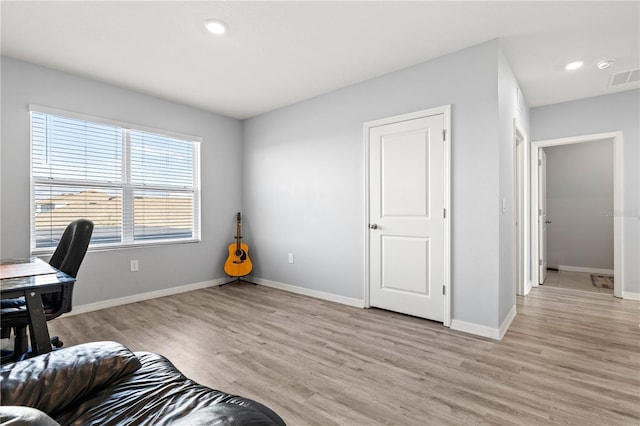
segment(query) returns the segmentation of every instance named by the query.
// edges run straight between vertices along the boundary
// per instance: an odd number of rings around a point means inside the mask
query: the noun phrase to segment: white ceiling
[[[339,1],[258,2],[184,1],[3,1],[1,5],[1,51],[3,55],[77,74],[237,118],[246,118],[499,37],[529,105],[533,107],[640,87],[640,82],[608,88],[612,73],[640,68],[640,1],[465,2],[408,1],[349,2]],[[208,34],[202,25],[205,18],[219,18],[229,25],[229,34],[219,37]],[[574,72],[564,71],[564,64],[577,59],[583,60],[586,67]],[[616,59],[615,66],[607,70],[598,70],[594,64],[603,59]]]

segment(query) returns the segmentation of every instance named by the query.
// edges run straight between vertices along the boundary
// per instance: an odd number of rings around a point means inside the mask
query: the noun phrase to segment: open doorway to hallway
[[[532,243],[531,258],[532,286],[537,286],[545,281],[547,268],[558,269],[557,277],[552,276],[550,282],[561,286],[563,276],[569,280],[565,286],[577,286],[574,280],[580,276],[568,273],[583,273],[586,285],[590,282],[597,292],[605,292],[607,283],[602,284],[600,276],[614,275],[613,292],[616,297],[622,297],[624,282],[622,259],[622,218],[614,212],[622,210],[622,196],[621,191],[623,174],[621,156],[622,136],[620,132],[607,133],[531,142],[531,239]],[[541,168],[541,159],[554,149],[568,149],[573,145],[589,144],[595,142],[609,144],[611,153],[605,158],[611,158],[612,168],[608,173],[613,176],[608,180],[598,176],[593,170],[593,163],[604,159],[597,156],[588,161],[579,154],[569,152],[568,156],[576,157],[578,166],[586,170],[584,175],[570,184],[551,184],[553,188],[546,186],[547,190],[559,192],[562,198],[554,209],[550,197],[551,211],[545,209],[547,198],[543,197],[546,173]],[[609,200],[607,206],[592,199],[583,202],[576,211],[575,207],[568,215],[563,210],[570,211],[568,207],[577,205],[576,194],[584,190],[582,184],[590,181],[602,186],[613,186],[613,204]],[[582,263],[590,263],[596,257],[593,253],[597,247],[604,248],[613,246],[613,261],[608,263],[592,263],[590,267]],[[593,220],[609,223],[608,237],[588,223]],[[550,254],[545,239],[559,240],[559,245],[569,247],[560,249],[552,243]],[[582,259],[592,259],[587,262],[571,256],[577,252],[581,252]],[[561,166],[559,174],[566,174],[566,170]],[[576,233],[575,228],[581,229]]]
[[[545,166],[540,168],[541,180],[546,183],[545,200],[539,204],[543,207],[545,231],[546,235],[541,244],[546,244],[542,251],[546,253],[546,272],[540,280],[540,284],[570,289],[613,294],[614,281],[614,180],[613,137],[588,142],[553,146],[542,148],[545,160]]]

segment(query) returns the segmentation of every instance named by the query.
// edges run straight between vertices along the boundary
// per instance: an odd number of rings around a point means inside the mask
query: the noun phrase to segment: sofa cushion
[[[233,404],[216,404],[193,412],[186,416],[173,422],[171,426],[227,426],[231,425],[254,426],[272,426],[276,423],[262,412]]]
[[[140,368],[140,362],[130,350],[117,342],[92,342],[62,349],[14,363],[2,365],[0,377],[0,393],[2,405],[18,405],[36,408],[50,415],[65,408],[75,401],[79,401],[121,377],[130,374]]]
[[[60,425],[43,412],[34,408],[18,406],[0,406],[0,423],[4,426],[60,426]]]
[[[130,424],[141,426],[173,426],[175,422],[182,421],[184,425],[196,425],[200,424],[234,426],[285,426],[284,421],[272,410],[258,402],[201,385],[187,378],[166,358],[158,354],[146,352],[135,352],[143,366],[133,373],[112,383],[107,387],[52,417],[61,424],[70,425],[95,426]]]

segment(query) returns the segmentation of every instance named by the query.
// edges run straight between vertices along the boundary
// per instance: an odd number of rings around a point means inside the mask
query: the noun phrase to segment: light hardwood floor
[[[51,333],[60,336],[66,346],[94,340],[116,340],[135,350],[149,350],[165,355],[188,376],[205,385],[259,400],[277,411],[289,425],[472,425],[481,424],[514,425],[571,424],[582,425],[640,425],[640,303],[596,293],[570,291],[542,286],[517,302],[518,314],[502,342],[450,330],[437,323],[375,309],[359,309],[241,282],[54,320],[50,324]]]

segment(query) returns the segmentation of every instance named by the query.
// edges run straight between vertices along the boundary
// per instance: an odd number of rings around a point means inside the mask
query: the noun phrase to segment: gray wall
[[[616,131],[623,131],[623,165],[624,169],[622,195],[623,199],[623,211],[614,213],[624,216],[623,245],[624,273],[625,284],[623,291],[636,294],[640,293],[640,212],[639,208],[640,188],[640,90],[632,90],[624,92],[531,109],[531,140],[536,141]]]
[[[201,146],[202,182],[202,242],[198,243],[127,249],[89,252],[78,275],[78,282],[74,294],[74,304],[80,305],[183,285],[208,281],[225,276],[222,267],[235,231],[234,213],[241,208],[241,122],[192,108],[61,72],[2,57],[1,62],[2,112],[0,179],[0,229],[1,237],[0,254],[1,258],[29,256],[30,210],[30,145],[28,104],[32,103],[96,116],[199,136],[204,139]],[[129,272],[129,259],[139,259],[141,271],[134,273]]]
[[[499,212],[499,245],[500,249],[499,278],[499,325],[515,306],[516,285],[515,276],[515,202],[514,198],[515,172],[515,138],[514,119],[518,120],[520,126],[528,135],[529,123],[529,110],[525,100],[519,93],[519,86],[507,59],[502,51],[498,51],[498,104],[499,119],[498,123],[499,139],[498,153],[499,159],[499,200],[497,200]]]
[[[547,261],[549,267],[556,268],[560,265],[587,268],[609,269],[613,270],[614,266],[613,210],[613,140],[601,141],[543,148],[547,159],[547,217],[552,221],[547,228]]]
[[[500,231],[504,219],[500,217],[500,198],[506,197],[509,209],[504,217],[512,214],[513,194],[511,183],[500,186],[503,163],[512,161],[508,147],[501,158],[501,144],[513,143],[512,128],[509,143],[498,127],[498,72],[500,51],[498,41],[492,41],[471,48],[246,120],[244,128],[244,169],[243,204],[246,217],[247,242],[251,245],[255,277],[357,299],[364,299],[364,233],[366,228],[364,214],[364,147],[362,131],[363,122],[448,104],[452,106],[452,317],[457,320],[496,328],[513,304],[513,281],[508,266],[500,277],[501,262],[512,263],[512,254],[501,260]],[[505,298],[505,310],[499,307],[499,295],[502,284],[512,294]],[[512,234],[503,236],[509,253],[513,249]],[[287,264],[287,252],[295,252],[295,264]],[[510,91],[509,72],[505,71],[505,93]],[[514,118],[506,110],[502,121],[512,123]]]

